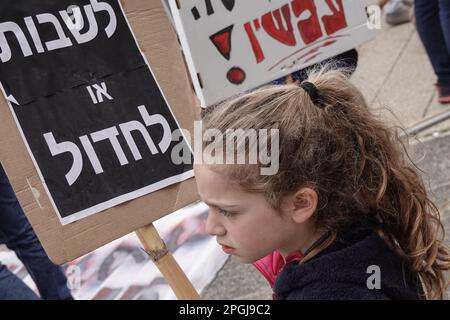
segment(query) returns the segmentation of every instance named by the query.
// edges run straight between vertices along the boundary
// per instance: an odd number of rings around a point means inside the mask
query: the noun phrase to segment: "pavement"
[[[436,78],[423,46],[413,24],[409,23],[393,27],[383,23],[382,29],[378,30],[376,39],[362,46],[358,50],[360,57],[358,68],[353,76],[352,80],[365,96],[373,112],[381,116],[390,124],[406,129],[413,127],[427,119],[443,112],[450,111],[450,105],[445,106],[438,103],[434,85]],[[423,176],[431,197],[441,210],[441,217],[448,234],[450,230],[450,119],[449,119],[419,133],[410,139],[409,150],[412,158],[420,168],[424,171]],[[271,299],[271,289],[263,277],[250,265],[240,264],[231,257],[219,272],[214,280],[201,294],[203,299],[223,299],[240,300]],[[450,245],[450,235],[444,240]],[[376,1],[367,0],[370,4]]]

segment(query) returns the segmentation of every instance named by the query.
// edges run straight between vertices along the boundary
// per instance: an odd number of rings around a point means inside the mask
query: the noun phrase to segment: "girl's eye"
[[[226,217],[230,217],[232,214],[231,212],[221,209],[218,209],[219,213]]]

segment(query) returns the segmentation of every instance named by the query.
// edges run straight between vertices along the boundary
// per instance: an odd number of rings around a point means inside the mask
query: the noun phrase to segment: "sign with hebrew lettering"
[[[373,38],[374,32],[367,27],[367,15],[365,9],[365,1],[357,0],[180,0],[169,0],[171,10],[184,52],[196,92],[203,106],[211,105],[236,94],[256,87],[351,49]]]
[[[24,0],[1,0],[0,5],[0,79],[2,89],[30,154],[51,201],[63,225],[72,222],[194,176],[191,163],[176,164],[171,159],[171,151],[182,143],[190,150],[182,135],[177,141],[172,141],[172,133],[178,129],[178,125],[163,94],[135,40],[119,2],[115,0],[41,0],[37,3]]]

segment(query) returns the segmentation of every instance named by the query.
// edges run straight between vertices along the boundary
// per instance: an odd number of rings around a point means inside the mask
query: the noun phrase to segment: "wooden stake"
[[[198,300],[201,298],[191,283],[170,252],[168,251],[166,246],[153,224],[148,225],[139,229],[135,232],[143,245],[145,250],[152,259],[174,292],[178,299],[183,300]]]

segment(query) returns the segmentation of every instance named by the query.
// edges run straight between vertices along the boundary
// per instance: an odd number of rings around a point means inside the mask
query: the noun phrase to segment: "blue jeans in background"
[[[435,72],[438,78],[438,84],[444,90],[450,90],[450,0],[415,0],[415,12],[417,28],[420,37],[424,45]]]
[[[73,299],[67,285],[67,280],[62,268],[54,264],[50,261],[33,230],[24,213],[19,203],[4,171],[0,163],[0,243],[5,244],[9,249],[14,251],[26,268],[36,284],[42,299]],[[0,300],[7,299],[13,299],[17,300],[26,299],[39,299],[37,295],[5,266],[0,263]]]

